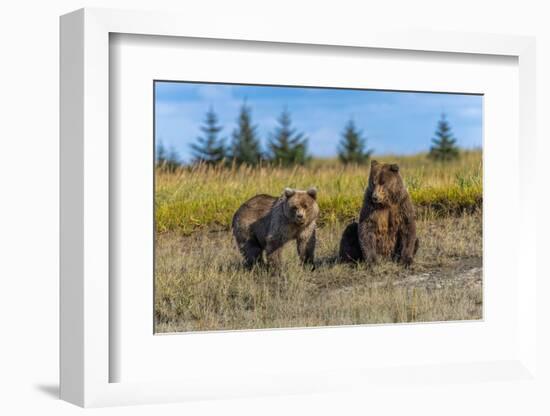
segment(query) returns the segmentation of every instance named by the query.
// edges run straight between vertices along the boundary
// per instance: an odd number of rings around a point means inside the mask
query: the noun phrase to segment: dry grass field
[[[347,222],[357,216],[368,175],[368,167],[344,167],[324,161],[309,167],[290,170],[267,167],[260,169],[183,169],[175,173],[157,172],[156,215],[157,225],[155,287],[156,332],[167,332],[294,327],[482,319],[482,206],[481,152],[464,154],[460,161],[445,165],[427,162],[423,155],[406,158],[391,158],[397,160],[419,214],[418,231],[421,245],[413,266],[407,269],[391,262],[382,262],[375,266],[340,264],[335,259],[341,234]],[[285,247],[283,271],[277,276],[261,266],[248,271],[243,267],[229,228],[230,219],[237,207],[250,196],[262,192],[279,194],[285,186],[304,188],[316,184],[319,189],[319,204],[323,214],[318,235],[315,270],[299,266],[295,244]]]

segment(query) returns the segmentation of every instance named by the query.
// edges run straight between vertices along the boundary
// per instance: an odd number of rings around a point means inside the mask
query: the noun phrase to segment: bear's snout
[[[294,213],[294,222],[298,225],[303,225],[305,222],[306,216],[305,212],[299,210]]]

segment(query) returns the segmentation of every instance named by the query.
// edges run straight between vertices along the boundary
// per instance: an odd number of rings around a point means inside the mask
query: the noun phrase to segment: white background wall
[[[83,6],[168,10],[193,13],[207,25],[212,14],[221,14],[238,24],[247,19],[279,19],[282,28],[288,25],[300,25],[306,32],[309,25],[321,25],[329,32],[354,26],[359,34],[362,27],[377,25],[428,28],[443,30],[536,35],[538,44],[538,99],[539,169],[532,172],[540,178],[541,201],[538,211],[545,214],[550,186],[543,185],[549,176],[544,170],[549,149],[550,79],[550,13],[545,8],[545,1],[523,0],[515,1],[497,0],[331,1],[224,1],[115,0],[109,1],[15,0],[3,2],[0,11],[0,180],[2,195],[0,202],[0,315],[1,328],[0,357],[0,414],[74,414],[83,410],[56,400],[58,385],[58,62],[58,16]],[[353,396],[345,393],[317,396],[272,398],[94,410],[100,414],[149,414],[154,411],[169,414],[354,414],[358,413],[389,414],[406,412],[410,414],[550,414],[548,402],[539,399],[544,392],[500,383],[492,386],[488,394],[467,385],[437,386],[438,395],[426,396],[420,388],[397,398],[390,387],[383,397]],[[549,328],[548,324],[549,308],[544,301],[544,294],[549,293],[550,285],[544,281],[538,287],[540,311],[546,317],[539,330],[542,349],[539,360],[548,375]],[[548,245],[543,237],[542,226],[548,233],[548,220],[540,223],[539,236],[540,258],[544,259]],[[540,259],[538,267],[549,270]]]

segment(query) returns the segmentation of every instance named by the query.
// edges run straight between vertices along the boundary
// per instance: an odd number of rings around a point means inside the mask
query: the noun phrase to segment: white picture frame
[[[360,34],[333,34],[289,28],[281,31],[277,24],[235,28],[228,22],[206,27],[189,16],[160,13],[120,11],[101,9],[83,9],[61,17],[61,331],[60,348],[61,398],[84,407],[188,400],[203,398],[239,397],[272,394],[320,392],[355,388],[359,386],[410,380],[411,368],[378,368],[335,368],[329,371],[284,372],[261,379],[242,379],[223,371],[215,378],[196,375],[174,381],[112,382],[111,365],[120,358],[110,347],[110,313],[113,309],[109,277],[113,263],[109,249],[109,230],[113,220],[110,216],[110,173],[114,168],[109,156],[109,95],[109,36],[114,33],[250,41],[310,45],[330,45],[337,47],[374,48],[460,54],[504,55],[517,58],[519,70],[519,179],[518,230],[516,275],[522,270],[518,281],[516,307],[517,345],[497,361],[485,360],[461,363],[445,362],[438,364],[417,362],[413,378],[426,382],[457,379],[474,383],[487,379],[519,381],[536,377],[536,275],[534,254],[536,219],[534,215],[523,215],[534,199],[533,184],[527,169],[535,161],[535,43],[533,38],[503,35],[380,31],[365,31]],[[318,329],[312,336],[322,337],[329,329]]]

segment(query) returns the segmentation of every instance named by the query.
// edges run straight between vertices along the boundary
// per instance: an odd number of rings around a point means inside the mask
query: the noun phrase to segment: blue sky
[[[343,128],[351,117],[367,139],[368,148],[374,148],[374,155],[395,154],[411,154],[428,150],[441,113],[445,113],[459,146],[466,148],[480,148],[482,144],[482,96],[468,95],[309,88],[187,83],[175,82],[156,82],[155,135],[167,147],[173,146],[183,161],[191,161],[190,145],[201,134],[200,128],[207,110],[212,106],[219,118],[220,123],[224,128],[220,135],[229,143],[239,110],[244,100],[252,109],[252,119],[260,136],[262,144],[265,145],[280,113],[286,107],[291,113],[294,127],[309,137],[309,153],[319,157],[334,157]]]

